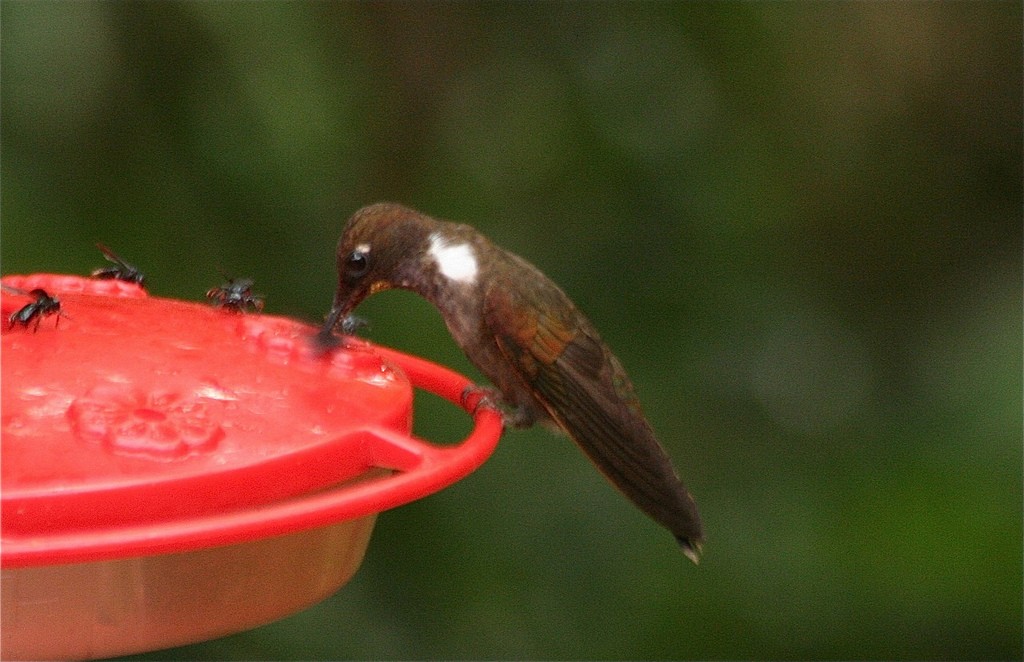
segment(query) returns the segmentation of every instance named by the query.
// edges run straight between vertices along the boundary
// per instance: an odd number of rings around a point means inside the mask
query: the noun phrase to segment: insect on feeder
[[[2,659],[96,658],[153,650],[209,639],[265,624],[323,600],[347,582],[361,564],[377,513],[437,492],[472,472],[491,455],[501,433],[501,419],[495,409],[463,401],[470,380],[429,362],[357,340],[323,356],[310,347],[314,328],[280,316],[235,314],[206,305],[148,296],[136,283],[47,274],[4,277],[2,299],[2,536],[1,545]],[[428,390],[473,413],[474,428],[460,445],[435,445],[411,436],[413,387]],[[6,322],[33,299],[25,294],[37,288],[59,299],[62,319],[52,312],[29,325]]]

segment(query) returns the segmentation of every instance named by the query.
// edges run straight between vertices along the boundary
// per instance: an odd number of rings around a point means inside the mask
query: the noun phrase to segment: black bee
[[[225,276],[229,279],[223,284],[207,291],[206,295],[213,303],[215,307],[241,313],[249,311],[262,312],[264,305],[263,295],[253,294],[252,289],[254,283],[253,279],[243,278],[236,279]]]
[[[115,253],[108,247],[101,243],[97,243],[96,246],[103,254],[106,259],[113,264],[113,266],[98,268],[91,273],[92,276],[101,279],[115,279],[136,284],[145,289],[145,284],[146,276],[136,267],[128,263]]]
[[[38,288],[27,292],[22,290],[4,285],[3,289],[11,293],[26,296],[31,296],[34,300],[11,314],[8,318],[8,329],[13,328],[17,323],[27,328],[34,320],[33,332],[37,331],[41,322],[42,318],[53,315],[58,315],[54,328],[59,325],[59,317],[66,316],[61,310],[61,304],[57,297],[49,295],[45,290]]]

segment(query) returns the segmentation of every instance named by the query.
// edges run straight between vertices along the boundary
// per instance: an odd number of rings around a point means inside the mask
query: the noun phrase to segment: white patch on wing
[[[439,234],[435,233],[430,236],[429,253],[436,263],[441,274],[450,280],[465,284],[471,284],[475,282],[478,270],[477,260],[472,247],[468,243],[450,244]]]

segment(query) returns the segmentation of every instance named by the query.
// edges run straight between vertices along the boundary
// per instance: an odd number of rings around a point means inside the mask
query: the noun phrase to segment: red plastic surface
[[[432,363],[361,341],[323,357],[312,354],[309,340],[316,329],[289,319],[265,315],[242,315],[200,304],[152,297],[133,284],[50,274],[3,277],[4,285],[26,291],[40,287],[60,299],[63,316],[48,316],[36,325],[8,327],[7,318],[33,298],[3,291],[2,300],[2,484],[2,563],[3,568],[100,560],[189,550],[278,535],[375,513],[426,496],[464,477],[491,456],[501,432],[500,415],[486,406],[475,410],[475,429],[459,446],[436,446],[411,437],[412,384],[474,411],[475,401],[459,402],[470,380]],[[374,466],[396,471],[386,478],[358,479]]]

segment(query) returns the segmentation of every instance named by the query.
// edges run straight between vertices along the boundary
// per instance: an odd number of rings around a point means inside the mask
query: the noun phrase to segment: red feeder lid
[[[2,566],[6,568],[101,560],[184,551],[278,535],[371,514],[415,500],[457,481],[482,464],[493,451],[501,431],[500,415],[484,406],[475,413],[475,428],[460,446],[434,446],[411,436],[412,386],[423,387],[473,412],[474,402],[459,403],[469,380],[437,365],[363,342],[320,358],[311,352],[312,327],[279,316],[235,314],[206,305],[150,296],[133,283],[37,273],[3,278],[3,285],[28,292],[39,287],[60,300],[61,312],[24,325],[7,323],[10,316],[35,300],[32,296],[2,292],[2,483]],[[373,467],[396,470],[391,476],[353,481]]]

